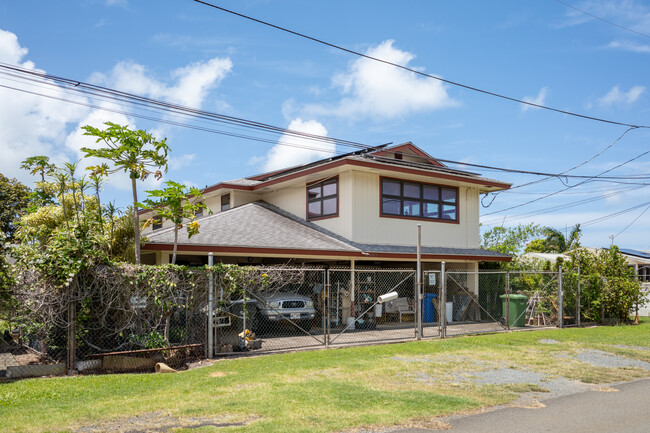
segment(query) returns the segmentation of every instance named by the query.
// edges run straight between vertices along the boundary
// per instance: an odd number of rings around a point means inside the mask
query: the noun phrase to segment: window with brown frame
[[[334,216],[338,214],[338,177],[307,185],[307,220],[315,219],[330,216]]]
[[[381,179],[381,214],[385,216],[397,216],[446,221],[458,221],[458,188],[385,178]]]
[[[221,196],[221,210],[222,212],[230,209],[230,194],[226,194]]]
[[[154,230],[161,229],[163,226],[162,216],[154,216],[153,219],[152,226],[152,230]]]

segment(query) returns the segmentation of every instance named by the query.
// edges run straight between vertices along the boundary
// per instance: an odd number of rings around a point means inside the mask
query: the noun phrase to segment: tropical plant
[[[204,198],[198,188],[194,187],[190,187],[171,181],[167,181],[165,189],[148,191],[149,197],[142,204],[138,204],[146,209],[154,210],[160,218],[171,221],[174,225],[174,240],[172,260],[172,264],[176,263],[177,248],[178,242],[178,232],[183,226],[183,221],[186,219],[192,220],[186,226],[188,238],[199,233],[200,226],[196,218],[197,212],[204,209],[208,210],[204,202]],[[145,222],[145,227],[153,223],[154,217]]]
[[[17,227],[16,223],[20,216],[27,210],[30,194],[30,189],[17,180],[7,178],[0,172],[0,232],[4,232],[7,237],[9,242],[13,241],[13,237]]]
[[[34,175],[39,174],[41,177],[41,181],[45,183],[45,175],[52,175],[56,169],[56,165],[49,161],[49,157],[39,155],[26,158],[21,164],[21,168],[25,169],[30,171],[30,174]]]
[[[561,231],[551,227],[546,227],[541,230],[545,238],[535,240],[526,246],[525,252],[559,253],[564,253],[580,246],[580,241],[581,231],[580,224],[576,224],[568,235],[566,237]]]
[[[614,318],[624,323],[628,321],[631,310],[636,304],[643,305],[641,284],[635,276],[633,270],[626,262],[617,246],[613,246],[608,249],[602,249],[596,252],[583,248],[577,248],[568,252],[569,260],[566,270],[575,271],[580,268],[581,300],[581,306],[582,315],[589,320],[600,321],[606,318]]]
[[[114,168],[100,170],[107,175],[120,171],[128,173],[131,180],[133,199],[133,208],[135,243],[135,258],[136,264],[141,264],[140,249],[140,228],[136,182],[138,179],[145,180],[151,173],[158,179],[162,178],[162,173],[167,171],[168,167],[167,155],[170,149],[166,143],[166,138],[160,141],[147,131],[141,130],[132,130],[127,126],[123,126],[110,122],[105,122],[107,128],[102,130],[89,125],[83,126],[84,135],[97,137],[96,143],[103,142],[108,146],[96,149],[85,147],[80,149],[85,153],[85,157],[95,157],[108,160],[114,164]],[[103,166],[91,167],[97,169]]]
[[[532,223],[527,225],[520,224],[514,227],[508,227],[498,226],[484,232],[481,243],[482,248],[507,254],[514,256],[520,254],[525,245],[530,239],[540,235],[542,230],[540,226]]]

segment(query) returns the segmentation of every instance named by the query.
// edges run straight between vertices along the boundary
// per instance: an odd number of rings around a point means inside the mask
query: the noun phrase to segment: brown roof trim
[[[291,173],[253,186],[248,186],[225,183],[220,183],[202,190],[203,195],[204,194],[221,189],[231,189],[238,190],[253,191],[283,182],[345,165],[349,165],[370,168],[379,168],[395,172],[418,175],[463,182],[490,187],[495,187],[505,189],[509,189],[512,184],[491,180],[479,179],[457,175],[428,171],[428,170],[397,166],[371,161],[362,161],[346,158],[333,161],[308,169]]]
[[[320,256],[343,257],[376,258],[387,258],[410,260],[415,260],[418,256],[414,253],[384,253],[378,252],[372,253],[364,253],[360,251],[343,251],[321,250],[267,248],[213,246],[207,245],[177,245],[177,251],[200,252],[226,253],[248,255],[283,255],[288,257],[293,256]],[[512,261],[511,257],[467,255],[423,254],[421,259],[428,260],[458,260],[499,262]],[[164,251],[173,251],[173,245],[169,244],[148,244],[142,247],[143,251],[149,250]]]
[[[209,187],[202,190],[201,191],[203,194],[211,192],[217,190],[221,189],[225,189],[242,190],[249,191],[254,190],[252,186],[239,185],[226,183],[220,183]]]
[[[410,142],[395,146],[387,148],[374,152],[369,153],[372,155],[384,156],[388,156],[396,152],[400,152],[407,149],[411,151],[417,155],[427,159],[430,163],[436,166],[442,167],[446,167],[446,166]]]

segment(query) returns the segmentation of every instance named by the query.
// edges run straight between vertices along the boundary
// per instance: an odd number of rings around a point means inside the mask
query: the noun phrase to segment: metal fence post
[[[417,224],[417,261],[416,290],[416,294],[415,298],[416,302],[416,339],[419,340],[422,338],[422,292],[421,269],[421,224]]]
[[[441,263],[440,300],[440,309],[439,314],[440,316],[439,321],[440,329],[439,333],[441,338],[446,338],[446,325],[447,327],[446,318],[446,278],[445,263],[443,260]]]
[[[329,268],[323,271],[323,278],[324,302],[324,306],[326,313],[326,325],[323,330],[324,332],[324,342],[326,347],[329,347],[330,343],[331,323],[331,291],[329,273]],[[338,310],[337,312],[337,318],[338,316]]]
[[[558,323],[558,328],[563,328],[564,324],[563,321],[563,296],[562,273],[562,265],[559,265],[558,268]]]
[[[74,375],[76,372],[75,368],[76,358],[76,306],[72,294],[74,283],[69,286],[68,306],[67,311],[67,348],[66,371],[67,375]]]
[[[510,331],[510,271],[506,271],[506,308],[505,315],[506,329]]]
[[[576,323],[579,328],[581,325],[581,283],[580,268],[578,265],[577,270],[577,290],[576,299],[577,297],[576,304],[577,304],[576,309],[577,309],[576,314]]]
[[[208,265],[210,268],[208,278],[209,283],[208,288],[208,321],[207,358],[214,358],[214,286],[212,270],[213,262],[214,259],[212,251],[208,255]]]

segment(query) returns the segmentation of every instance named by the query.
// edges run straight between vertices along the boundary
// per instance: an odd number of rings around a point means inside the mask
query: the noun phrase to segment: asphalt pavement
[[[650,378],[611,386],[619,392],[588,391],[543,401],[544,407],[532,409],[517,407],[504,407],[489,412],[446,420],[452,427],[446,432],[459,433],[540,433],[544,432],[567,433],[611,433],[615,432],[638,433],[650,433]],[[417,429],[397,429],[391,433],[427,433],[441,430]]]

